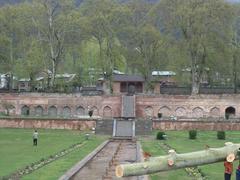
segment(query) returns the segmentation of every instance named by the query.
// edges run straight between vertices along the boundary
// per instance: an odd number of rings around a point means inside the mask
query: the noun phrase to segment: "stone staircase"
[[[122,108],[121,117],[126,118],[135,118],[135,96],[131,96],[123,95],[122,98]]]

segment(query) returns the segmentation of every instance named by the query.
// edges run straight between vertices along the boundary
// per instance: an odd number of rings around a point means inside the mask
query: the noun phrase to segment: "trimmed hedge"
[[[224,140],[225,140],[226,136],[225,131],[217,131],[217,139]]]
[[[156,139],[160,140],[164,140],[165,138],[165,134],[166,136],[165,132],[159,131],[157,134]]]
[[[189,139],[196,139],[197,137],[197,130],[190,130],[189,133]]]

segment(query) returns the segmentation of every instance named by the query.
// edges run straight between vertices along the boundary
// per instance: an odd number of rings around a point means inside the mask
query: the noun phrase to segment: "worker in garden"
[[[37,146],[38,138],[38,133],[36,129],[33,134],[33,146]]]
[[[86,108],[88,109],[88,113],[89,117],[92,117],[93,113],[93,110],[90,105]]]
[[[231,175],[233,171],[233,162],[235,158],[235,155],[233,154],[229,154],[227,157],[225,162],[224,163],[225,170],[224,173],[224,179],[227,180],[231,180]]]

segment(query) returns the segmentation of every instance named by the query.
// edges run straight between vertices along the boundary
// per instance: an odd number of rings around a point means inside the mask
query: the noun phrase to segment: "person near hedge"
[[[231,175],[233,171],[233,162],[235,158],[235,155],[233,154],[229,154],[231,155],[227,155],[229,156],[227,157],[225,162],[224,163],[225,170],[224,173],[224,179],[227,180],[231,180]]]
[[[36,129],[33,134],[33,146],[37,146],[38,138],[38,133]]]

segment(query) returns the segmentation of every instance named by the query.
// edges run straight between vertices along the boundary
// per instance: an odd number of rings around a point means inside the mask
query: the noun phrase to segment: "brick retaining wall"
[[[8,119],[0,119],[0,128],[30,128],[34,129],[35,128],[58,129],[81,130],[88,130],[96,127],[96,123],[97,119],[36,119],[26,118],[28,119],[20,118],[12,118]],[[182,120],[177,121],[169,120],[153,120],[152,123],[152,129],[155,130],[194,130],[192,129],[201,130],[240,130],[240,121],[202,121],[200,120],[196,121],[186,120],[188,121]],[[101,120],[101,121],[105,121],[106,120]],[[144,120],[147,121],[151,121],[149,120]],[[140,134],[142,133],[137,133]]]
[[[217,121],[219,122],[213,121],[180,121],[162,120],[164,121],[157,120],[153,120],[153,129],[162,130],[216,130],[214,131],[223,130],[240,130],[240,121]]]
[[[64,120],[56,119],[48,119],[50,120],[43,119],[39,120],[35,119],[24,119],[17,118],[13,119],[0,119],[0,128],[37,128],[56,129],[62,129],[81,130],[88,130],[92,128],[92,127],[96,127],[96,120],[86,120],[68,119]]]

